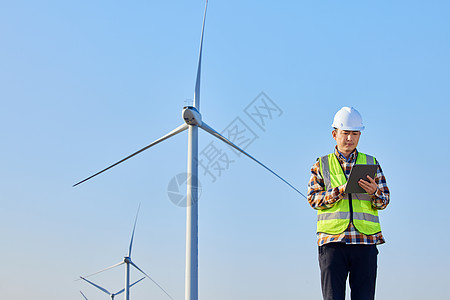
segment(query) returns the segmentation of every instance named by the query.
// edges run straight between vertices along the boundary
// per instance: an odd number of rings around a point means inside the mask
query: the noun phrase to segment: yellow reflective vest
[[[378,211],[372,207],[371,196],[366,193],[353,193],[351,194],[344,194],[344,198],[336,202],[331,208],[318,210],[317,221],[317,232],[323,232],[329,234],[338,234],[344,232],[351,221],[356,229],[363,234],[370,235],[377,233],[381,231],[378,214]],[[320,162],[320,171],[324,181],[325,189],[328,190],[342,185],[346,183],[347,179],[338,159],[334,153],[319,158]],[[376,164],[375,158],[363,153],[358,153],[355,164]]]

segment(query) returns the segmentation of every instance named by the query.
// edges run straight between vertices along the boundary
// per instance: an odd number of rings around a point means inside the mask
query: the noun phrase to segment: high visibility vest
[[[377,233],[381,231],[378,214],[378,211],[372,207],[371,196],[366,193],[353,193],[351,194],[344,194],[344,198],[336,202],[331,208],[318,210],[317,228],[317,232],[322,232],[330,234],[338,234],[344,232],[351,221],[356,229],[363,234],[370,235]],[[338,159],[334,153],[319,158],[320,162],[320,170],[326,190],[340,186],[346,183],[347,179]],[[355,164],[376,164],[375,158],[371,156],[362,153],[358,153]]]

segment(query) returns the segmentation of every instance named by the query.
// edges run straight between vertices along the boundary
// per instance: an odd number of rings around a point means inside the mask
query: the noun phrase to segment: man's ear
[[[337,140],[336,139],[336,133],[337,135],[336,129],[332,131],[332,135],[333,139]]]

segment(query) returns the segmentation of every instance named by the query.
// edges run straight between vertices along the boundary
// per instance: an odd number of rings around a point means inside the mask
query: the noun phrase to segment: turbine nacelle
[[[182,114],[183,118],[187,125],[200,126],[202,125],[201,115],[199,111],[193,106],[184,106]]]

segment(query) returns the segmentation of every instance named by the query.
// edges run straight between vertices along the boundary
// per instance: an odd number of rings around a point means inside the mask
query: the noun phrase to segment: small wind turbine
[[[102,173],[127,160],[157,144],[188,129],[188,137],[187,196],[186,241],[186,261],[185,284],[185,300],[198,300],[198,175],[198,128],[202,129],[239,151],[266,169],[284,182],[301,195],[306,198],[307,197],[280,176],[249,154],[230,141],[204,122],[200,113],[200,86],[201,72],[202,48],[207,8],[208,0],[206,0],[202,26],[199,55],[194,97],[193,106],[184,106],[182,113],[184,123],[165,135],[141,149],[91,176],[73,185],[76,186]]]
[[[125,290],[126,289],[121,289],[121,290],[115,293],[112,293],[107,290],[104,288],[90,281],[85,278],[80,276],[81,279],[85,281],[99,289],[110,296],[112,300],[114,300],[115,296],[116,296],[124,292]],[[136,284],[146,278],[144,277],[141,278],[129,286],[130,288]],[[83,297],[87,300],[87,299],[82,292]]]
[[[169,298],[173,300],[173,298],[155,281],[134,263],[131,259],[132,246],[133,242],[136,225],[140,207],[140,204],[136,215],[133,229],[130,243],[127,256],[124,257],[123,261],[99,271],[84,277],[79,277],[84,280],[87,281],[85,278],[95,275],[126,263],[125,283],[125,287],[121,292],[125,291],[125,300],[129,300],[129,288],[133,285],[137,283],[137,281],[130,286],[130,265],[134,267],[148,278],[164,292]],[[96,285],[88,281],[90,283],[96,286]],[[98,285],[97,287],[101,289]],[[109,291],[108,293],[112,295]],[[116,296],[119,292],[115,294]]]

